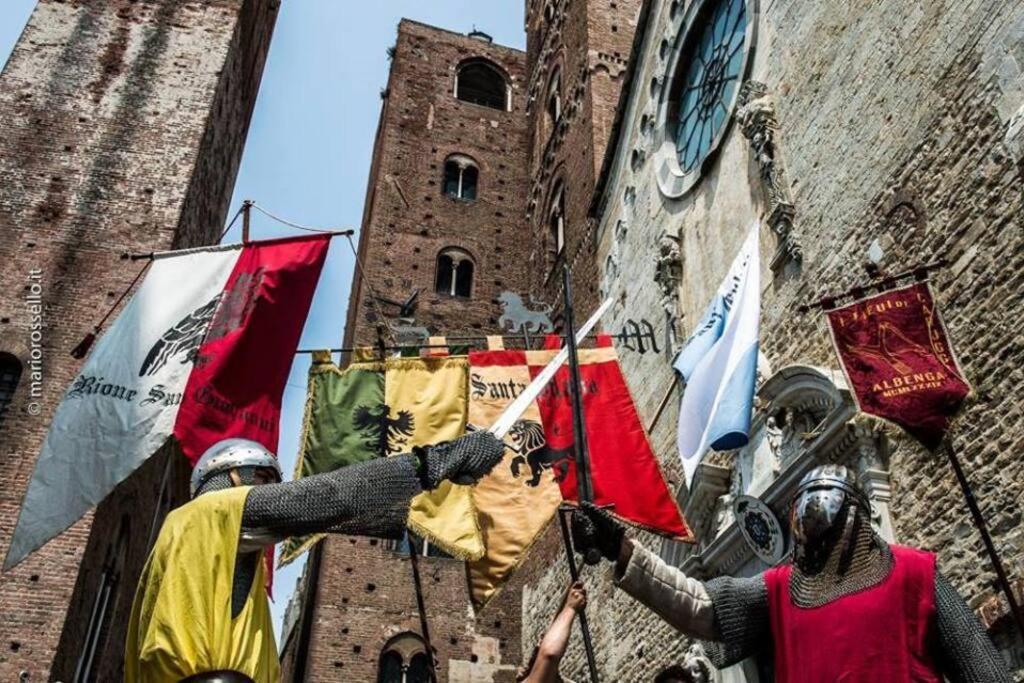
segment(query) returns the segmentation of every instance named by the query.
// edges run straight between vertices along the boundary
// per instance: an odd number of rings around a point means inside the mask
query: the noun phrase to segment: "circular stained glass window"
[[[754,34],[752,14],[756,17],[756,0],[706,0],[693,3],[686,17],[678,20],[686,25],[678,27],[682,39],[666,65],[667,74],[664,80],[668,85],[663,94],[660,110],[665,143],[662,149],[665,163],[659,165],[659,184],[666,195],[679,197],[697,182],[707,160],[712,157],[728,127],[748,66]]]

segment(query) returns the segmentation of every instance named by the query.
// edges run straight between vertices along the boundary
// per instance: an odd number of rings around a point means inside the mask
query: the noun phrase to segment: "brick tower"
[[[381,334],[385,341],[418,341],[425,335],[480,334],[498,329],[499,296],[503,291],[527,292],[528,228],[523,216],[527,183],[527,125],[524,89],[526,57],[521,51],[492,44],[488,35],[478,32],[465,36],[403,19],[399,28],[377,133],[359,244],[365,279],[356,278],[351,292],[344,346],[373,345]],[[406,667],[421,649],[420,628],[409,562],[404,553],[372,539],[331,537],[314,550],[307,568],[295,630],[283,635],[285,680],[308,681],[339,680],[372,681],[387,657]],[[432,644],[438,652],[441,681],[511,681],[519,658],[519,603],[515,590],[496,600],[475,620],[472,616],[463,562],[439,557],[424,557],[421,566]]]
[[[220,0],[80,1],[40,0],[0,78],[0,258],[4,286],[0,295],[0,501],[0,553],[6,553],[24,492],[53,411],[81,363],[68,354],[138,272],[139,264],[119,261],[120,254],[213,243],[224,221],[279,4],[278,0]],[[119,681],[125,629],[136,583],[152,537],[166,511],[187,497],[187,464],[166,448],[123,484],[93,513],[0,578],[0,680]]]
[[[590,231],[589,209],[614,121],[620,90],[629,62],[641,0],[528,0],[526,14],[529,78],[527,86],[528,117],[530,122],[529,189],[526,211],[534,247],[530,257],[531,284],[536,294],[557,310],[561,307],[561,265],[568,261],[573,271],[575,304],[589,311],[598,302],[597,272],[592,242],[586,238]]]

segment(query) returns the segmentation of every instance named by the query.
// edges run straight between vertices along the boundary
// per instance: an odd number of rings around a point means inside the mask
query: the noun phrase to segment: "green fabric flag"
[[[382,456],[386,452],[387,436],[386,422],[387,410],[384,404],[384,363],[355,361],[343,370],[339,369],[325,350],[314,353],[309,375],[308,390],[298,456],[293,478],[298,479],[306,476],[333,471],[342,467]],[[325,534],[287,539],[282,545],[278,567],[287,565],[320,540]]]

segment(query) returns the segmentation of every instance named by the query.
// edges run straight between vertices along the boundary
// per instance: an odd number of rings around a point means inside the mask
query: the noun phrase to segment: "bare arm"
[[[557,683],[559,666],[566,650],[571,633],[572,625],[578,611],[586,605],[586,593],[581,584],[577,583],[570,587],[565,603],[541,641],[537,657],[529,676],[525,679],[527,683]]]

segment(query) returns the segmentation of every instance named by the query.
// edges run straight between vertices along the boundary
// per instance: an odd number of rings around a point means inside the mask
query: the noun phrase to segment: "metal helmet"
[[[797,542],[801,544],[812,543],[823,538],[835,525],[847,503],[858,505],[870,515],[870,505],[866,497],[857,485],[854,473],[847,467],[840,465],[823,465],[814,468],[803,477],[794,496],[791,511],[791,527]]]
[[[196,464],[191,475],[190,488],[191,497],[194,498],[207,481],[218,474],[245,467],[273,469],[279,481],[282,479],[280,467],[274,454],[261,444],[247,439],[237,438],[229,438],[216,443],[205,451]]]

